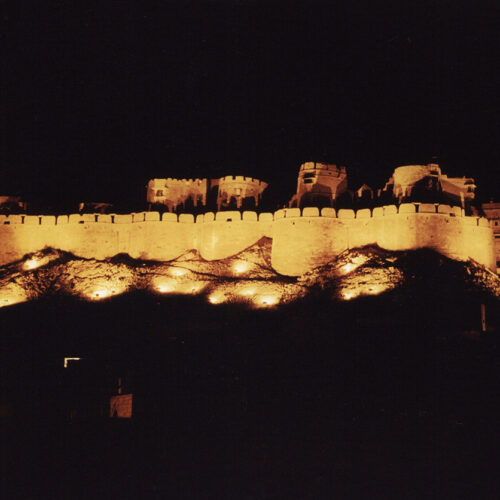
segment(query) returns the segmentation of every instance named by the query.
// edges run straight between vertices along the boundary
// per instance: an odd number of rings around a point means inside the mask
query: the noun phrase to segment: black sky
[[[2,11],[0,50],[3,70],[0,84],[2,109],[1,152],[3,193],[18,191],[33,199],[110,200],[144,198],[143,186],[150,177],[209,177],[238,173],[272,182],[285,197],[293,191],[299,163],[312,159],[347,165],[351,176],[379,188],[397,165],[431,161],[435,155],[447,174],[475,176],[482,197],[499,196],[500,162],[499,36],[500,4],[469,2],[387,2],[275,3],[250,1],[164,2],[150,3],[101,0],[97,2],[13,2]]]

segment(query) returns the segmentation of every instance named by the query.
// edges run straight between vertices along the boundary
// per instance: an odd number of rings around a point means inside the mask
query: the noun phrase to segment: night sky
[[[498,198],[500,193],[499,2],[388,2],[274,3],[251,1],[159,2],[151,3],[102,0],[81,2],[13,2],[3,10],[1,20],[1,157],[3,194],[20,193],[30,200],[89,201],[145,200],[145,183],[152,177],[214,177],[231,174],[253,176],[272,183],[278,196],[287,200],[294,191],[299,164],[309,159],[347,165],[352,189],[364,182],[381,188],[396,165],[437,161],[446,174],[475,176],[481,199]]]

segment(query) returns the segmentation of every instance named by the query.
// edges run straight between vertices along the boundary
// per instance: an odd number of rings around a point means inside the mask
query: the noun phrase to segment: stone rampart
[[[394,205],[360,210],[341,210],[337,212],[330,208],[323,208],[319,214],[319,209],[286,209],[276,212],[273,227],[272,263],[274,269],[283,275],[297,276],[327,262],[343,251],[371,244],[389,250],[412,250],[422,248],[431,248],[453,259],[464,260],[471,258],[495,271],[492,232],[486,229],[487,220],[483,218],[464,216],[461,208],[435,204],[403,204],[398,207]]]
[[[208,260],[217,260],[232,256],[242,251],[255,243],[265,236],[272,237],[272,231],[273,219],[272,214],[258,214],[255,212],[250,212],[226,211],[228,212],[209,213],[205,214],[202,223],[198,225],[198,233],[197,247],[202,257]]]
[[[496,270],[492,229],[485,218],[465,217],[461,208],[446,205],[424,204],[402,204],[355,211],[343,209],[309,207],[278,210],[275,214],[265,213],[230,211],[204,214],[196,217],[190,214],[147,212],[127,214],[75,214],[58,216],[0,215],[0,265],[20,260],[26,254],[50,247],[70,252],[84,258],[107,259],[119,253],[127,253],[134,258],[168,261],[176,258],[188,250],[197,249],[204,259],[215,260],[230,257],[249,247],[265,236],[273,239],[271,260],[274,270],[284,275],[297,276],[327,262],[344,250],[374,244],[388,250],[408,250],[422,248],[431,248],[449,257],[459,260],[471,258],[493,270]]]

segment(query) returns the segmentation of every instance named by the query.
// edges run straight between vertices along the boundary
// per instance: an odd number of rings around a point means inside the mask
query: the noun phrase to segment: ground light
[[[275,305],[279,302],[279,297],[276,295],[263,295],[255,298],[254,302],[257,306],[262,307],[271,307]]]
[[[208,298],[209,302],[214,305],[222,303],[226,301],[226,298],[224,294],[220,293],[212,293]]]
[[[175,291],[176,289],[176,283],[174,280],[166,278],[157,278],[153,280],[153,288],[157,291],[161,293],[171,293]]]
[[[47,263],[49,261],[46,258],[40,259],[34,257],[25,261],[22,266],[24,270],[32,270],[37,268]]]
[[[196,294],[200,292],[205,288],[207,283],[203,281],[197,281],[191,280],[180,282],[170,278],[161,277],[157,277],[152,280],[152,286],[154,290],[160,293],[165,294],[171,293],[184,294]]]
[[[112,282],[96,286],[82,292],[82,295],[89,300],[97,301],[101,300],[106,299],[113,296],[119,295],[127,291],[128,285],[124,283],[120,282]]]
[[[342,272],[346,274],[350,272],[356,268],[357,267],[356,265],[352,263],[348,263],[341,267]]]
[[[345,300],[350,300],[358,297],[362,295],[378,295],[390,288],[388,285],[376,284],[362,284],[364,285],[359,285],[348,288],[344,288],[341,292],[342,298]]]
[[[362,255],[358,255],[354,257],[353,257],[351,261],[340,267],[340,270],[342,274],[347,274],[356,269],[368,260],[366,256]]]
[[[238,274],[240,274],[246,272],[249,268],[249,263],[245,261],[238,261],[234,263],[232,267],[234,272]]]
[[[183,268],[175,267],[173,267],[169,269],[169,273],[173,276],[180,277],[180,276],[184,276],[187,272],[187,270]]]

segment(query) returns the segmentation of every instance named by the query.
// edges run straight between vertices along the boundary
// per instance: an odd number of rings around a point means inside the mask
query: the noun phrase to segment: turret
[[[267,183],[250,177],[238,176],[226,176],[212,181],[212,185],[218,185],[217,198],[217,210],[219,211],[224,208],[228,208],[241,209],[246,204],[247,208],[254,209],[258,207],[264,191],[268,185]]]
[[[290,206],[300,207],[309,206],[333,206],[334,201],[347,190],[347,176],[345,167],[338,167],[332,164],[327,164],[315,162],[305,162],[300,168],[297,185],[297,191],[290,201]]]
[[[147,200],[149,204],[165,205],[171,213],[176,211],[178,207],[186,208],[186,204],[193,207],[206,206],[207,191],[208,183],[207,179],[179,179],[167,178],[165,179],[152,179],[148,182],[147,189]]]
[[[441,172],[439,165],[435,164],[429,164],[427,165],[410,165],[397,167],[394,171],[393,176],[393,194],[399,203],[410,200],[417,201],[445,202],[453,205],[457,205],[463,208],[474,199],[476,186],[473,178],[461,177],[449,177]]]

